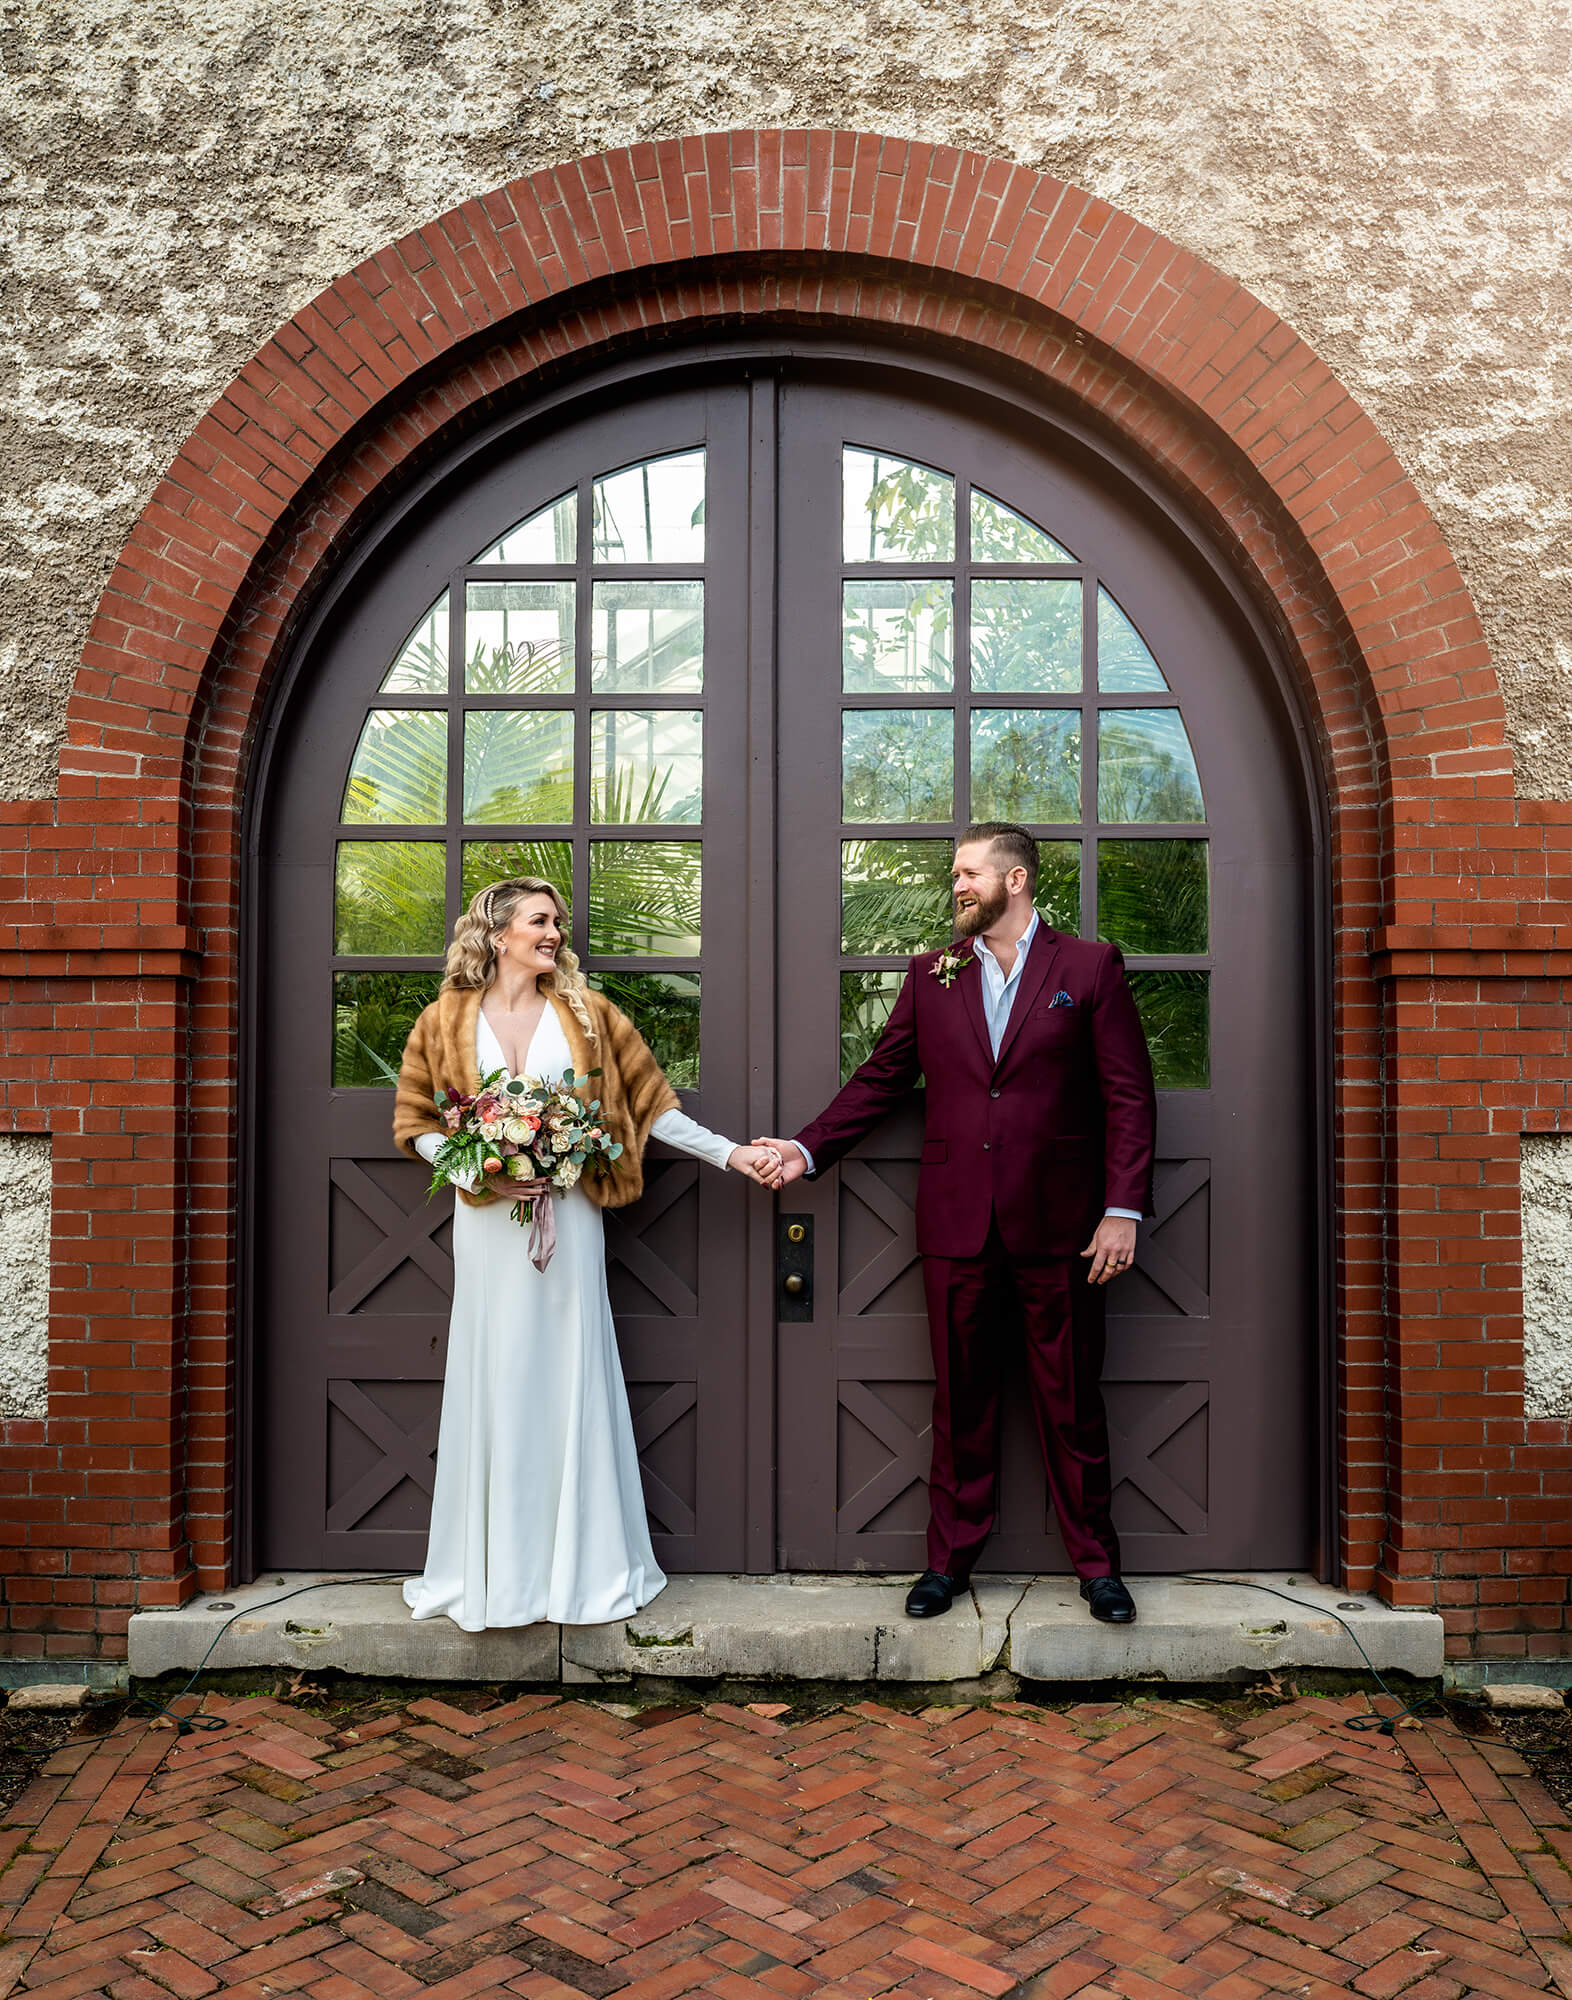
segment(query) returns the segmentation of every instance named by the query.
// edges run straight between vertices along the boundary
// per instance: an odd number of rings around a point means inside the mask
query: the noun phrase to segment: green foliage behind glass
[[[1080,819],[1082,722],[1080,709],[972,709],[971,714],[971,819],[1002,819],[1028,825],[1075,822]]]
[[[352,758],[341,815],[344,824],[439,824],[445,819],[447,719],[437,710],[386,709],[369,712]]]
[[[394,1087],[405,1043],[419,1013],[437,996],[441,975],[435,970],[428,972],[359,972],[334,974],[332,1083],[334,1087]]]
[[[465,720],[464,763],[465,820],[481,824],[560,824],[573,819],[573,760],[575,719],[570,712],[551,710],[522,711],[471,710]]]
[[[1207,1089],[1209,1082],[1209,974],[1199,971],[1134,971],[1128,976],[1147,1039],[1158,1089]]]
[[[1153,955],[1204,953],[1209,945],[1208,844],[1203,840],[1102,840],[1098,847],[1098,935],[1132,954]]]
[[[441,953],[445,948],[445,845],[439,841],[340,841],[336,852],[334,953],[347,956],[422,956]]]
[[[1155,709],[1104,709],[1099,714],[1098,769],[1098,815],[1103,823],[1179,824],[1203,822],[1205,811],[1198,773],[1185,726],[1177,708]]]
[[[953,934],[950,870],[954,849],[948,840],[899,839],[851,841],[842,844],[842,951],[854,955],[913,954],[947,943]]]
[[[840,1076],[843,1083],[871,1053],[884,1029],[906,973],[904,968],[872,971],[849,971],[841,973],[840,1024]]]
[[[593,841],[590,848],[590,901],[588,940],[590,953],[600,956],[694,956],[700,944],[702,850],[699,841]]]
[[[501,842],[466,842],[463,847],[461,900],[465,907],[487,886],[501,879],[522,877],[549,880],[567,902],[572,900],[572,843],[565,840]]]
[[[638,973],[615,970],[596,970],[587,974],[590,983],[627,1014],[648,1044],[673,1088],[694,1089],[700,1084],[700,980],[697,974]]]
[[[897,560],[937,562],[952,560],[955,547],[954,481],[947,473],[887,455],[850,447],[843,454],[843,510],[844,560],[854,563]]]
[[[842,713],[843,818],[853,824],[949,821],[954,809],[954,714],[950,709],[847,710]]]
[[[1082,685],[1082,586],[1078,579],[976,578],[972,584],[970,626],[971,684],[975,692],[1048,694],[1077,692]]]

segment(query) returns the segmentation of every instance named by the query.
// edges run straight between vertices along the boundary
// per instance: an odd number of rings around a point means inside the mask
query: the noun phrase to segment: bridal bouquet
[[[449,1133],[434,1155],[431,1194],[450,1184],[502,1193],[510,1182],[543,1181],[549,1185],[546,1196],[515,1199],[510,1211],[511,1219],[531,1229],[530,1256],[538,1270],[545,1271],[555,1248],[556,1232],[551,1194],[571,1191],[585,1171],[602,1172],[621,1155],[622,1147],[596,1120],[601,1100],[584,1098],[578,1091],[600,1073],[597,1069],[579,1077],[569,1068],[555,1084],[540,1078],[511,1078],[504,1069],[489,1073],[474,1096],[438,1089],[434,1103]]]

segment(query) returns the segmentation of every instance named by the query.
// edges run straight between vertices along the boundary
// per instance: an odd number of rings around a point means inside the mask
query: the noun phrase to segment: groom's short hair
[[[1025,827],[1009,822],[982,822],[969,825],[960,837],[957,846],[987,841],[991,855],[999,859],[1001,875],[1016,866],[1025,868],[1028,896],[1034,899],[1040,864],[1040,854],[1037,841]]]

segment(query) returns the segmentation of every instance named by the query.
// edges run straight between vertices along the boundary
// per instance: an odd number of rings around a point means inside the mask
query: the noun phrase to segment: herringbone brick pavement
[[[208,1695],[202,1705],[226,1727],[178,1739],[135,1718],[57,1753],[12,1810],[1,1844],[0,1989],[56,2000],[307,1994],[317,2000],[462,2000],[486,1994],[664,2000],[700,1993],[730,2000],[866,2000],[882,1994],[1153,2000],[1169,1993],[1246,2000],[1265,1994],[1508,2000],[1571,1988],[1572,1829],[1512,1751],[1441,1721],[1385,1738],[1345,1726],[1371,1709],[1365,1697],[1296,1699],[1260,1712],[1173,1700],[1086,1704],[1062,1712],[1021,1703],[909,1713],[873,1700],[800,1718],[774,1704],[631,1710],[542,1694],[505,1701],[476,1692],[326,1714],[308,1703]]]

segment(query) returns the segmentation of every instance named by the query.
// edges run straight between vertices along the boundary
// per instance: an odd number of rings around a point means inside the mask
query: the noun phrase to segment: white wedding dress
[[[546,1272],[536,1271],[528,1256],[529,1232],[510,1219],[510,1203],[456,1204],[452,1236],[454,1288],[425,1572],[404,1582],[403,1595],[415,1618],[446,1616],[467,1631],[535,1623],[596,1624],[633,1615],[666,1585],[650,1541],[627,1393],[619,1359],[607,1287],[602,1212],[580,1188],[556,1200],[557,1245]],[[553,1003],[547,1003],[527,1051],[524,1074],[556,1078],[572,1065],[569,1048]],[[733,1146],[677,1111],[667,1111],[652,1129],[663,1140],[723,1168]],[[482,1012],[477,1019],[477,1055],[482,1075],[506,1067],[502,1051]],[[441,1139],[428,1134],[416,1144],[428,1159]]]

